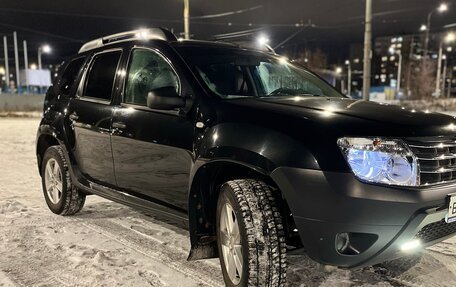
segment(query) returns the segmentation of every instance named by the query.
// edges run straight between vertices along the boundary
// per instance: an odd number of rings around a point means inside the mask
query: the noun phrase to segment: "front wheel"
[[[221,186],[217,208],[218,250],[224,279],[226,286],[260,286],[277,287],[286,285],[286,248],[285,239],[281,217],[272,188],[260,181],[251,179],[241,179],[227,182]]]

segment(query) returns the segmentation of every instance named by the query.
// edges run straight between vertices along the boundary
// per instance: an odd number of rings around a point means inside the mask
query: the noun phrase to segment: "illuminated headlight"
[[[357,178],[363,181],[392,185],[405,186],[419,186],[419,178],[418,167],[416,158],[406,145],[402,141],[398,140],[374,138],[349,138],[347,137],[338,139],[338,144],[342,151],[351,169]]]

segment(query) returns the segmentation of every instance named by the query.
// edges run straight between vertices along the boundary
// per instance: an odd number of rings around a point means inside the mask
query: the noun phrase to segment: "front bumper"
[[[422,243],[422,247],[426,247],[452,236],[456,230],[456,222],[448,225],[438,223],[444,220],[448,205],[448,195],[456,191],[456,186],[444,186],[415,189],[399,188],[367,184],[360,182],[350,173],[323,172],[318,170],[309,170],[283,167],[275,169],[271,176],[283,193],[292,212],[298,231],[307,254],[316,261],[325,264],[348,268],[364,267],[407,255],[400,249],[403,244],[418,238]],[[347,233],[359,235],[358,241],[363,240],[364,234],[369,242],[360,242],[364,247],[361,253],[348,255],[339,253],[336,249],[336,236],[340,233]],[[432,231],[433,227],[451,231],[451,234],[435,232],[419,233],[424,228]]]

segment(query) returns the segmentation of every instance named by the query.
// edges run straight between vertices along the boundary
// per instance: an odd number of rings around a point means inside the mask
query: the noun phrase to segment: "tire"
[[[73,186],[63,149],[58,146],[51,146],[46,151],[44,155],[41,169],[42,181],[42,186],[45,200],[49,208],[53,213],[64,216],[69,216],[78,213],[84,206],[86,195]],[[52,170],[47,170],[49,168]]]
[[[223,276],[226,286],[244,287],[249,286],[274,287],[286,286],[286,274],[287,264],[285,239],[281,216],[272,192],[272,188],[260,181],[251,179],[240,179],[227,182],[221,186],[217,207],[216,223],[218,240],[217,241],[218,249]],[[235,271],[231,270],[229,266],[235,266]],[[239,230],[236,234],[236,225]],[[228,228],[231,224],[232,228]]]

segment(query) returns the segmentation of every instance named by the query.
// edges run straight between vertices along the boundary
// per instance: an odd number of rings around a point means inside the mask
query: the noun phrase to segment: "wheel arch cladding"
[[[57,145],[61,146],[65,151],[68,157],[69,162],[74,162],[71,153],[70,155],[71,149],[70,142],[72,142],[73,134],[68,135],[66,132],[67,130],[64,125],[63,116],[60,112],[51,111],[44,114],[44,115],[40,123],[37,135],[36,147],[37,163],[41,174],[41,166],[44,153],[49,146]]]
[[[281,132],[255,124],[235,123],[224,123],[216,125],[204,131],[199,137],[195,146],[196,157],[210,160],[217,159],[229,159],[248,164],[256,168],[271,172],[277,167],[283,166],[304,168],[311,169],[320,169],[318,164],[315,158],[309,150],[301,141]]]
[[[191,245],[189,260],[192,260],[218,257],[216,242],[216,232],[215,228],[216,208],[221,185],[230,180],[242,178],[253,178],[261,180],[269,184],[274,185],[268,175],[259,171],[244,163],[231,161],[217,160],[205,164],[198,168],[193,178],[189,196],[189,204],[188,208]]]
[[[251,124],[223,123],[207,129],[201,136],[195,147],[197,158],[191,174],[188,210],[189,218],[189,227],[192,247],[189,258],[190,260],[217,257],[215,230],[215,209],[218,197],[220,185],[229,180],[243,178],[252,178],[261,180],[272,186],[278,187],[270,177],[270,173],[279,166],[298,166],[303,168],[320,169],[313,156],[302,143],[282,133],[256,125]]]

